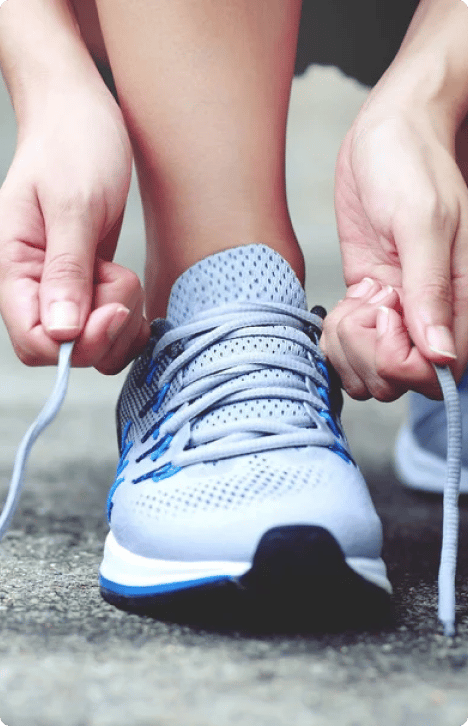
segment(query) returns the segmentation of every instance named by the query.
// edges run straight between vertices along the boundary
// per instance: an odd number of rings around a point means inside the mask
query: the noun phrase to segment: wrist
[[[80,85],[84,87],[94,84],[106,88],[82,39],[75,17],[67,0],[16,0],[12,3],[5,3],[0,10],[0,66],[11,98],[19,129],[44,108],[50,94],[56,95]]]
[[[373,115],[380,113],[387,115],[393,110],[396,115],[409,116],[428,115],[444,135],[449,134],[452,139],[468,112],[468,9],[464,1],[458,0],[421,0],[398,54],[386,72],[372,91],[362,110],[365,115],[371,106]]]

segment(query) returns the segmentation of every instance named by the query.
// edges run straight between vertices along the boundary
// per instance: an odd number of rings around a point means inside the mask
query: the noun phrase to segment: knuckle
[[[79,281],[87,282],[89,278],[89,274],[82,262],[73,253],[61,253],[50,259],[44,269],[43,276],[43,280],[48,281],[59,281],[65,279],[71,279]]]
[[[131,270],[126,269],[122,274],[122,282],[126,289],[132,294],[139,298],[138,300],[143,297],[143,293],[141,283],[139,277],[136,273]]]
[[[134,272],[123,267],[116,266],[118,270],[118,274],[113,278],[112,283],[113,292],[117,299],[131,307],[135,306],[144,300],[144,293],[139,276]]]
[[[456,222],[456,216],[452,208],[442,200],[439,198],[432,205],[430,217],[433,228],[439,232],[445,234],[455,230]]]
[[[102,195],[90,189],[77,189],[67,194],[61,193],[55,203],[55,216],[60,219],[67,218],[75,218],[91,212],[95,212],[102,208]]]
[[[355,322],[351,316],[344,316],[338,323],[336,327],[337,334],[341,342],[345,345],[355,337],[356,327]]]
[[[347,394],[353,399],[359,401],[363,401],[368,400],[371,396],[368,390],[364,385],[360,385],[355,383],[343,383],[343,386]]]
[[[337,371],[340,378],[342,387],[350,397],[356,400],[367,400],[370,396],[365,383],[352,373],[349,368]]]
[[[19,342],[15,341],[13,344],[14,351],[20,362],[29,367],[35,367],[40,366],[42,362],[38,355],[29,349]]]
[[[427,302],[433,301],[450,305],[452,304],[456,287],[456,280],[452,289],[452,275],[449,262],[446,264],[432,264],[429,261],[419,268],[410,285],[409,280],[404,287],[404,300],[410,300],[414,303],[418,304],[422,301]]]
[[[133,285],[131,286],[140,287],[140,281],[139,277],[134,271],[127,268],[122,268],[123,270],[123,276],[125,280],[126,278],[127,283]]]
[[[398,396],[394,388],[393,388],[388,384],[384,381],[379,379],[375,379],[368,384],[370,392],[375,399],[381,402],[390,402],[396,399]]]
[[[420,287],[417,294],[419,299],[429,300],[451,305],[453,298],[449,276],[441,270],[436,270],[430,272],[427,278]]]
[[[101,361],[95,365],[96,370],[102,374],[110,376],[120,373],[124,366],[118,362],[107,358],[105,360]]]
[[[421,225],[434,231],[444,233],[454,230],[457,224],[458,213],[453,204],[449,204],[446,200],[441,198],[439,191],[433,186],[426,185],[425,188],[420,190],[421,193],[414,199],[410,211],[413,218],[413,224],[415,219],[419,220]]]
[[[391,380],[394,374],[394,371],[392,367],[392,362],[388,356],[375,356],[375,364],[376,372],[379,378],[387,380]]]

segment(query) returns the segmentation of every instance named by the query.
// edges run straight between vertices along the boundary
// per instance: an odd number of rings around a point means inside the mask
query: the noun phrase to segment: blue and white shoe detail
[[[167,619],[209,623],[213,616],[227,623],[230,615],[256,611],[257,619],[269,620],[278,628],[292,618],[306,628],[330,627],[352,615],[365,626],[388,610],[391,588],[381,556],[382,527],[361,474],[353,460],[340,422],[341,394],[329,372],[318,345],[322,322],[321,308],[308,313],[304,291],[284,258],[263,245],[250,245],[218,253],[194,265],[177,280],[171,293],[166,320],[154,321],[149,346],[133,364],[118,403],[117,420],[121,457],[108,502],[109,530],[100,571],[101,592],[106,599],[119,607]]]

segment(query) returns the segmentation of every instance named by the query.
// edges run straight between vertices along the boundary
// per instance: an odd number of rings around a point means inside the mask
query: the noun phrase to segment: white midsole
[[[188,581],[220,576],[233,577],[239,577],[247,572],[251,566],[251,562],[215,561],[188,561],[164,560],[148,558],[132,553],[117,542],[112,532],[109,532],[105,541],[104,556],[100,569],[100,575],[109,581],[130,587],[147,587]]]
[[[422,448],[417,441],[408,425],[404,425],[399,432],[395,446],[394,463],[396,474],[400,481],[407,487],[433,493],[443,493],[446,476],[446,461]],[[462,468],[460,486],[460,493],[468,493],[468,470]]]
[[[100,576],[113,583],[129,587],[147,587],[198,580],[214,577],[238,578],[246,573],[251,567],[251,562],[221,561],[189,561],[161,560],[144,557],[130,552],[120,545],[116,540],[112,532],[108,533],[105,544],[103,561],[100,568]],[[346,563],[358,574],[368,581],[380,587],[391,594],[393,589],[387,578],[385,564],[381,558],[351,558],[346,558]]]

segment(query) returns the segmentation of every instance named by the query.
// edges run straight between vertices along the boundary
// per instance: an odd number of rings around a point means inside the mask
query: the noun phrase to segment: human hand
[[[423,112],[382,114],[382,106],[376,114],[371,104],[357,120],[343,142],[337,163],[336,186],[336,210],[345,281],[348,288],[347,298],[335,308],[325,322],[322,346],[351,396],[362,398],[373,396],[381,400],[393,400],[409,388],[433,397],[440,397],[440,389],[430,362],[451,365],[456,377],[460,377],[468,362],[468,191],[455,157],[455,143],[436,120]],[[368,304],[373,295],[390,284],[394,291],[390,301]],[[350,297],[364,278],[370,278],[376,285],[355,298]],[[400,350],[397,356],[390,342],[394,337],[399,340]],[[373,337],[362,338],[364,329],[373,330]],[[385,320],[389,327],[383,337],[377,335],[383,331]],[[377,310],[382,305],[390,310],[389,314]]]
[[[79,366],[94,366],[103,373],[117,373],[139,352],[149,336],[149,327],[143,315],[143,293],[137,275],[112,262],[122,222],[130,182],[132,157],[130,144],[120,110],[108,92],[77,86],[53,92],[49,89],[41,109],[19,126],[16,153],[0,193],[0,309],[17,355],[27,365],[46,365],[56,363],[60,341],[76,339],[72,364]]]
[[[349,287],[345,298],[338,303],[325,320],[322,346],[341,378],[342,384],[351,397],[361,401],[373,397],[381,401],[394,401],[409,389],[424,386],[433,373],[432,366],[420,353],[417,347],[413,345],[403,318],[399,294],[390,286],[383,287],[379,282],[365,277],[360,283]]]

